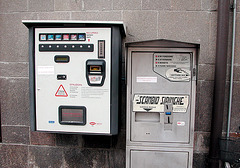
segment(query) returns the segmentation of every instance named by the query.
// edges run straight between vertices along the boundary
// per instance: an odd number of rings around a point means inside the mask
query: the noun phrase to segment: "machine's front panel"
[[[111,67],[111,28],[35,28],[35,75],[36,129],[38,131],[65,132],[110,134],[110,117]]]
[[[130,152],[131,158],[130,160],[131,168],[190,168],[188,167],[189,157],[189,152],[183,151],[182,152],[178,151],[163,151],[165,150],[160,151],[154,150],[156,151],[146,150],[142,150],[138,149],[140,150],[131,150]]]
[[[190,144],[191,115],[192,85],[193,53],[182,50],[181,52],[171,51],[156,51],[131,51],[131,96],[132,102],[130,112],[131,122],[131,134],[130,138],[131,142],[143,142],[166,143]]]

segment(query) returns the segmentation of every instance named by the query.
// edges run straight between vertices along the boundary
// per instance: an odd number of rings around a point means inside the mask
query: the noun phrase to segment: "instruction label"
[[[164,112],[164,105],[165,103],[169,103],[173,104],[173,112],[180,112],[182,113],[187,112],[188,105],[189,101],[189,95],[150,95],[136,94],[134,95],[133,104],[133,111],[136,112],[136,111],[139,112]]]
[[[137,83],[157,83],[157,77],[137,77],[136,80]]]
[[[77,84],[79,83],[74,84],[76,83],[71,83],[70,86],[70,90],[69,97],[72,98],[77,98],[79,96],[80,92],[80,86],[81,88],[82,84]]]
[[[190,81],[191,77],[191,55],[188,53],[155,53],[153,54],[154,64],[154,72],[168,79],[168,80],[176,82],[181,81]]]
[[[81,90],[81,98],[95,98],[99,99],[103,98],[104,94],[108,93],[109,91],[109,89],[100,88],[86,87],[82,87]]]
[[[38,75],[54,75],[54,66],[39,66],[38,65],[37,70]]]

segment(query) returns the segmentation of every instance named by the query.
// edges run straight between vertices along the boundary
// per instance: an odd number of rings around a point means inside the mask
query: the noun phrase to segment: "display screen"
[[[60,124],[68,124],[72,125],[70,124],[81,125],[85,125],[86,123],[86,108],[84,107],[66,106],[60,106],[59,109],[59,114]]]
[[[62,121],[65,122],[78,122],[82,123],[83,121],[83,110],[81,109],[62,109]]]
[[[68,55],[57,55],[54,57],[54,61],[57,63],[67,63],[71,60],[70,59]]]

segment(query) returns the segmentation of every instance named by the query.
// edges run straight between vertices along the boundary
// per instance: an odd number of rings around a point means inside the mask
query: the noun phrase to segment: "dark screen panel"
[[[70,124],[79,125],[85,125],[86,123],[86,108],[82,106],[60,106],[59,109],[59,119],[60,124],[67,124],[72,125]]]

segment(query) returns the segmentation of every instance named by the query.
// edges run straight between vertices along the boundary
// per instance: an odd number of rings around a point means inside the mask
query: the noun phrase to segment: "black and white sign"
[[[133,104],[133,111],[136,112],[136,111],[139,112],[164,112],[164,104],[167,103],[172,103],[173,105],[173,112],[181,112],[183,113],[187,111],[189,100],[189,95],[150,95],[136,94],[134,95]]]

